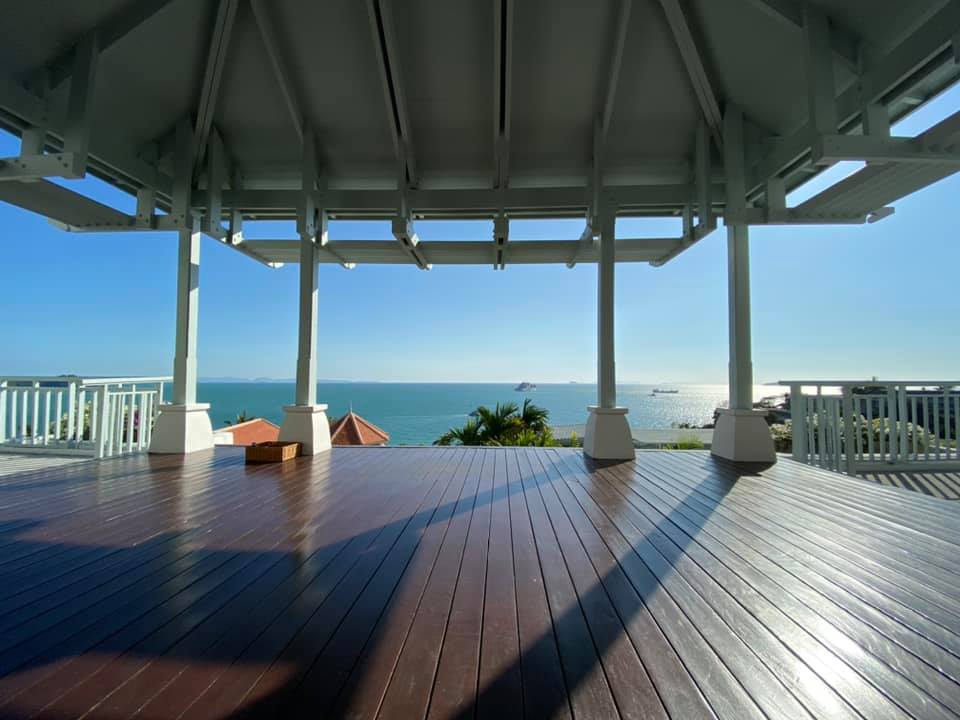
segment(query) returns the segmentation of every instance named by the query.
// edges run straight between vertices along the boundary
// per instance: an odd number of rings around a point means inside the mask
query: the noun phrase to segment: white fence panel
[[[960,381],[864,381],[794,381],[781,383],[790,387],[793,452],[794,459],[814,465],[851,474],[871,468],[960,468]]]
[[[168,377],[118,378],[84,378],[77,376],[58,376],[54,377],[0,377],[0,450],[67,452],[107,457],[147,450]]]

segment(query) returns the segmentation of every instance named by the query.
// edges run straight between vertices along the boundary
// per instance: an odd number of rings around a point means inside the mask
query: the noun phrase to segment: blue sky
[[[953,213],[960,191],[960,175],[899,202],[894,216],[872,226],[753,228],[751,234],[754,365],[756,382],[793,378],[897,377],[951,379],[960,374],[959,288],[960,248]],[[408,266],[360,266],[352,271],[325,265],[320,269],[319,376],[323,378],[394,381],[594,381],[596,349],[596,266],[509,266],[501,273],[486,267],[440,266],[427,273]],[[57,230],[43,218],[0,203],[0,300],[6,341],[0,356],[0,374],[169,374],[172,368],[176,273],[176,235],[165,233],[75,235]],[[619,382],[725,382],[727,361],[726,236],[722,228],[663,268],[627,263],[617,265],[616,314],[617,369]],[[297,267],[270,270],[205,237],[201,249],[200,376],[292,377],[296,368]],[[914,134],[960,108],[960,88],[954,88],[895,128],[899,134]],[[436,222],[416,225],[421,239],[490,239],[490,223]],[[513,222],[510,237],[517,239],[577,238],[583,221]],[[390,239],[388,223],[330,223],[332,239]],[[619,221],[619,237],[679,235],[677,221]],[[73,182],[92,197],[130,210],[132,200],[93,179]],[[247,224],[246,237],[293,237],[293,224]],[[0,132],[0,157],[17,154],[17,140]],[[833,180],[852,168],[832,169]]]

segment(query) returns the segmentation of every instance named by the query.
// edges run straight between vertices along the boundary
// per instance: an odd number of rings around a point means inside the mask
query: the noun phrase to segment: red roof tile
[[[279,432],[278,426],[262,418],[256,418],[251,420],[222,428],[217,432],[229,433],[233,436],[233,445],[244,446],[258,443],[278,440]]]
[[[344,416],[334,422],[331,428],[331,441],[333,445],[383,445],[389,442],[389,434],[351,411]]]

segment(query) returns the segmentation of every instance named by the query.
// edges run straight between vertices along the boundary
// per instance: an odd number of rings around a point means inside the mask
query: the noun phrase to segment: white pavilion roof
[[[960,2],[934,0],[641,0],[122,0],[25,2],[1,0],[0,10],[0,126],[16,133],[41,126],[49,154],[64,150],[78,49],[93,38],[99,54],[85,106],[89,148],[86,170],[132,193],[150,191],[156,207],[166,214],[175,203],[178,122],[192,131],[190,204],[197,213],[208,213],[213,184],[218,225],[229,240],[229,218],[295,218],[303,196],[305,138],[312,140],[317,180],[309,192],[329,216],[395,219],[591,216],[600,200],[615,204],[619,215],[688,216],[684,238],[634,239],[618,246],[617,260],[665,261],[713,228],[709,222],[697,233],[689,217],[724,213],[723,113],[733,104],[743,112],[747,215],[759,223],[771,179],[788,191],[835,160],[861,158],[884,163],[779,216],[764,214],[761,222],[864,222],[893,201],[960,168],[952,152],[959,124],[952,120],[935,131],[935,141],[847,146],[810,132],[811,47],[827,42],[838,136],[860,136],[867,105],[893,122],[953,83],[959,75],[953,42],[960,31]],[[49,182],[50,171],[35,171],[0,160],[0,199],[43,213],[74,231],[164,226],[125,215]],[[504,232],[482,248],[473,243],[422,243],[422,261],[502,263],[505,246],[512,262],[594,261],[587,229],[585,240],[544,245],[508,242]],[[411,245],[402,242],[331,246],[330,262],[417,262]],[[247,241],[242,249],[261,260],[296,262],[296,242]],[[824,38],[813,37],[807,17],[823,19]],[[221,167],[210,164],[214,142]]]

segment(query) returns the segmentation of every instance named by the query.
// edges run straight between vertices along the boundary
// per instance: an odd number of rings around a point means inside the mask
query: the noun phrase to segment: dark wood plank
[[[477,500],[482,452],[472,449],[462,460],[458,475],[463,477],[464,485],[435,562],[426,579],[426,584],[415,603],[413,599],[417,584],[412,576],[406,579],[402,592],[397,594],[381,618],[368,643],[346,682],[332,716],[340,718],[372,718],[382,711],[384,716],[416,718],[425,716],[456,583]],[[402,679],[395,686],[390,683],[394,675]]]
[[[804,537],[777,531],[776,525],[763,523],[761,514],[739,511],[733,504],[710,511],[711,503],[698,489],[683,496],[686,505],[720,523],[752,548],[844,606],[851,612],[870,623],[886,624],[879,613],[897,621],[892,631],[899,635],[900,625],[930,642],[948,649],[950,656],[941,655],[936,648],[930,650],[938,653],[933,663],[944,671],[957,661],[956,648],[957,635],[950,629],[953,624],[952,614],[940,611],[942,606],[932,606],[923,596],[923,589],[905,577],[882,567],[880,573],[864,571],[864,559],[847,561],[842,557],[833,557],[829,563],[821,560],[824,554],[819,546],[805,542]],[[672,487],[681,481],[658,481],[658,472],[653,462],[643,470],[643,476],[652,482],[643,491],[671,493]],[[915,609],[925,609],[929,616],[918,613]]]
[[[514,561],[521,672],[523,678],[524,710],[526,718],[538,719],[571,717],[565,681],[551,615],[544,589],[543,575],[529,514],[523,484],[524,479],[532,479],[535,473],[531,460],[532,452],[528,450],[518,450],[511,453],[508,464],[508,479],[512,490],[509,496],[513,553]]]
[[[719,557],[734,553],[832,624],[838,631],[855,640],[863,648],[898,671],[937,700],[955,711],[960,708],[960,687],[946,675],[956,676],[960,668],[957,659],[878,611],[871,612],[869,606],[840,591],[832,592],[831,587],[803,568],[788,562],[785,567],[773,559],[781,560],[779,551],[774,545],[756,543],[757,549],[749,542],[750,534],[746,531],[728,532],[715,513],[698,516],[690,507],[686,498],[678,505],[676,496],[660,503],[659,494],[644,487],[644,499],[663,513],[669,510],[672,521],[682,531],[696,536],[699,543]]]
[[[760,573],[742,564],[737,556],[728,553],[720,560],[702,547],[696,537],[682,539],[684,554],[709,573],[716,585],[733,594],[739,602],[757,617],[799,657],[840,692],[843,697],[867,717],[907,717],[902,708],[904,702],[925,708],[930,717],[941,717],[942,707],[844,636],[827,632],[828,625],[813,611]],[[626,498],[631,507],[630,520],[666,558],[673,558],[679,571],[688,565],[670,538],[676,528],[675,524],[651,507],[642,493],[631,493]]]
[[[522,480],[543,576],[544,584],[561,658],[569,701],[575,717],[619,717],[619,711],[573,582],[540,491],[541,485],[551,482],[542,468]]]
[[[390,499],[390,488],[381,482],[369,486],[359,477],[353,493],[341,502],[330,502],[330,511],[317,517],[310,514],[305,524],[293,524],[265,572],[258,576],[245,572],[246,587],[203,618],[192,608],[190,622],[170,623],[71,690],[52,709],[63,708],[64,713],[87,706],[96,710],[122,716],[139,710],[151,695],[175,678],[179,658],[190,658],[193,662],[216,661],[218,654],[211,651],[230,629],[239,626],[247,633],[258,614],[271,609],[277,613],[276,603],[283,597],[282,590],[302,581],[311,572],[319,571],[335,558],[349,542],[345,539],[330,541],[338,537],[349,537],[351,525],[360,522],[362,509],[369,503]],[[301,477],[284,478],[293,487],[323,479],[305,472]],[[314,494],[308,488],[309,496],[297,501],[308,507],[315,502],[324,504],[324,493]],[[315,549],[313,553],[300,552],[305,537],[313,538],[307,548]],[[244,633],[235,630],[229,634],[232,641]],[[359,463],[353,471],[359,475],[366,468]]]
[[[442,469],[453,457],[453,453],[441,451],[441,456],[424,474],[430,479],[415,492],[408,494],[396,508],[394,516],[381,527],[372,545],[354,558],[355,562],[321,600],[307,607],[306,622],[296,623],[286,614],[279,620],[281,637],[284,641],[265,671],[256,673],[251,683],[243,672],[226,683],[219,683],[215,692],[207,692],[183,714],[185,718],[205,718],[215,715],[229,714],[243,704],[252,716],[277,714],[290,699],[314,660],[394,547],[401,539],[418,532],[425,526],[446,489],[446,485],[439,482]],[[275,652],[258,645],[257,655],[268,658]],[[269,637],[269,643],[276,648],[276,640]],[[244,654],[237,661],[244,663]]]
[[[480,466],[479,486],[466,546],[440,653],[440,658],[427,712],[429,718],[438,720],[460,716],[472,717],[475,710],[479,664],[491,512],[490,498],[492,494],[494,474],[492,453],[484,449]],[[393,702],[388,692],[387,701]]]
[[[613,469],[598,469],[587,475],[575,472],[568,486],[598,527],[608,530],[603,535],[633,581],[647,582],[666,593],[653,595],[656,602],[669,598],[671,602],[662,609],[651,603],[651,612],[662,619],[661,624],[667,634],[685,630],[684,615],[700,636],[679,636],[672,642],[697,679],[710,679],[710,652],[716,652],[729,672],[737,677],[753,699],[763,704],[768,712],[780,714],[783,710],[769,707],[776,696],[789,714],[806,715],[785,691],[787,687],[796,687],[810,708],[829,717],[852,717],[852,713],[826,684],[796,660],[755,618],[725,596],[726,588],[710,581],[685,555],[691,550],[685,543],[666,553],[655,543],[662,529],[635,513],[612,481]],[[704,687],[704,693],[716,703],[728,703],[737,693],[711,684]],[[785,683],[778,692],[770,677],[771,672]],[[718,710],[722,716],[744,712],[726,707]],[[747,646],[766,667],[742,651]],[[691,653],[703,641],[710,647]],[[644,579],[644,568],[654,575],[653,579]],[[682,614],[674,619],[672,605]],[[637,565],[634,553],[644,564]],[[731,638],[726,627],[734,632]]]
[[[372,631],[383,617],[390,623],[402,626],[419,600],[426,582],[432,570],[466,483],[466,476],[459,470],[465,462],[469,467],[469,458],[462,452],[456,452],[440,474],[438,483],[446,487],[436,508],[421,511],[425,520],[415,517],[410,524],[415,530],[405,532],[374,577],[364,590],[303,679],[292,702],[307,715],[327,715],[341,688],[370,638]],[[428,676],[427,667],[411,669],[411,675]],[[293,708],[285,713],[293,716]]]
[[[492,451],[494,462],[494,480],[491,498],[491,519],[489,537],[479,676],[479,691],[476,716],[482,720],[523,714],[522,676],[519,651],[520,645],[518,627],[509,501],[510,488],[507,473],[507,450],[497,449]]]
[[[16,675],[16,690],[8,696],[17,699],[18,708],[35,703],[47,705],[140,643],[148,642],[156,634],[178,627],[185,610],[190,610],[190,618],[203,617],[203,607],[216,608],[218,602],[242,590],[259,571],[282,558],[284,554],[274,551],[290,531],[260,505],[249,510],[260,522],[239,521],[240,533],[230,524],[218,526],[206,541],[209,545],[224,549],[212,552],[196,551],[191,561],[176,566],[177,574],[172,577],[162,573],[156,578],[162,584],[149,587],[138,595],[124,594],[120,607],[98,607],[101,617],[91,621],[89,612],[85,616],[86,628],[32,660],[34,667]],[[290,497],[294,503],[302,503],[310,488],[305,485]],[[39,661],[58,657],[65,659],[41,666]],[[7,697],[10,690],[0,682],[0,694]],[[251,544],[256,548],[255,552],[243,551],[244,544]],[[301,472],[308,472],[310,467],[303,465]]]
[[[578,598],[620,714],[624,718],[667,718],[666,711],[647,672],[630,640],[629,636],[583,546],[581,539],[557,495],[556,486],[562,481],[554,466],[548,462],[545,466],[548,481],[537,484],[549,516],[568,570],[577,592]]]
[[[693,677],[661,629],[646,602],[658,602],[651,595],[659,590],[659,584],[651,580],[640,588],[633,586],[620,564],[621,559],[611,552],[609,542],[613,542],[603,530],[611,528],[605,517],[599,525],[593,522],[600,516],[590,517],[562,481],[551,486],[562,502],[573,525],[636,651],[671,717],[680,718],[702,718],[715,717],[714,713]],[[572,470],[562,464],[562,456],[544,454],[538,459],[556,472],[555,477],[564,479]],[[683,620],[675,615],[670,622],[674,624]]]
[[[950,634],[937,633],[940,640],[947,643],[946,647],[955,651],[960,618],[954,597],[955,584],[930,572],[925,573],[891,556],[888,546],[872,544],[862,545],[844,528],[816,516],[809,516],[799,502],[788,510],[769,510],[751,499],[750,504],[737,515],[738,519],[763,519],[763,528],[778,535],[778,543],[788,552],[794,547],[807,551],[807,558],[825,573],[839,579],[848,587],[854,585],[862,591],[873,594],[877,591],[902,603],[904,618],[914,617],[921,627],[925,618],[948,630]],[[701,475],[695,488],[687,483],[691,498],[703,497],[708,504],[715,504],[717,498],[725,494],[723,477],[719,475]],[[653,477],[662,460],[655,458],[639,473],[644,477]],[[738,504],[730,502],[720,509],[726,512],[737,512]],[[895,612],[894,605],[883,603],[884,611]]]
[[[351,718],[572,717],[959,718],[960,693],[960,505],[784,461],[762,472],[693,452],[644,452],[632,463],[595,464],[575,450],[524,448],[345,448],[282,466],[246,466],[237,448],[180,457],[135,456],[0,477],[0,716],[14,718],[329,716]]]
[[[352,478],[359,484],[368,476],[373,477],[378,490],[358,499],[357,507],[345,514],[331,513],[336,519],[328,529],[319,528],[304,537],[302,550],[297,551],[307,560],[249,614],[241,627],[232,627],[199,655],[200,662],[195,666],[182,666],[172,680],[154,690],[153,697],[142,704],[142,711],[147,714],[179,716],[204,694],[215,694],[227,687],[247,688],[282,649],[289,638],[356,561],[358,556],[381,534],[380,519],[387,520],[396,512],[395,504],[417,487],[413,483],[407,487],[384,481],[383,468],[397,465],[386,455],[380,454],[375,463],[366,466]]]

